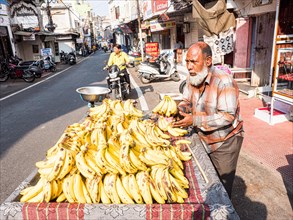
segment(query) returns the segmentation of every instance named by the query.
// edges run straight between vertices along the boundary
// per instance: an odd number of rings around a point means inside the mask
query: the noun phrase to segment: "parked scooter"
[[[8,80],[9,78],[14,79],[20,78],[24,80],[26,82],[33,82],[35,79],[35,75],[29,69],[29,68],[24,69],[24,67],[10,63],[9,64],[8,60],[5,60],[1,62],[0,81],[0,82],[4,82]]]
[[[52,58],[52,56],[48,56],[43,59],[44,63],[44,70],[54,72],[56,71],[56,65]]]
[[[130,86],[128,82],[126,81],[125,74],[120,72],[120,70],[118,66],[117,65],[113,65],[110,67],[105,67],[104,70],[108,70],[108,77],[106,77],[108,85],[108,87],[111,91],[110,97],[114,100],[117,99],[122,100],[126,99],[126,97],[130,92]],[[126,68],[127,72],[129,71]]]
[[[176,63],[174,61],[168,53],[163,53],[158,56],[159,57],[153,61],[155,62],[150,62],[151,57],[150,55],[146,55],[147,60],[146,61],[141,63],[138,68],[139,76],[141,82],[145,84],[149,83],[154,80],[159,79],[171,77],[170,78],[175,81],[180,81],[180,77],[177,71]]]

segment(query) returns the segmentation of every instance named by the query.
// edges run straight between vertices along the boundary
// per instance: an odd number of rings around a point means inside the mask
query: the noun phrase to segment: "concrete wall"
[[[185,36],[185,48],[189,48],[192,44],[197,42],[199,40],[199,36],[198,27],[199,27],[196,22],[191,22],[190,25],[190,33],[186,33]]]
[[[18,56],[19,56],[24,60],[22,61],[27,61],[36,60],[40,58],[40,51],[43,47],[43,45],[39,37],[40,36],[36,36],[36,40],[34,41],[23,41],[19,43],[16,44],[17,49],[18,53],[17,51]],[[39,49],[38,53],[33,53],[33,46],[31,45],[38,45]]]

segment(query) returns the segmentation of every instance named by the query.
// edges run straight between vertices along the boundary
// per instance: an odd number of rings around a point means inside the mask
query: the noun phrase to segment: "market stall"
[[[128,204],[78,203],[76,202],[70,203],[65,200],[62,202],[57,202],[54,199],[49,202],[19,202],[24,198],[20,195],[27,186],[33,186],[40,181],[40,171],[36,170],[25,180],[17,188],[12,194],[0,207],[0,219],[108,219],[126,219],[128,220],[133,219],[137,220],[142,219],[198,219],[239,219],[239,218],[224,188],[220,181],[212,164],[201,142],[196,134],[189,133],[184,139],[190,140],[190,146],[186,145],[184,150],[190,152],[191,158],[183,163],[185,177],[188,179],[189,185],[187,191],[188,197],[180,203],[174,202],[169,203],[169,199],[163,204],[159,204],[154,201],[152,204]],[[169,140],[172,142],[183,139],[181,137],[173,137]]]

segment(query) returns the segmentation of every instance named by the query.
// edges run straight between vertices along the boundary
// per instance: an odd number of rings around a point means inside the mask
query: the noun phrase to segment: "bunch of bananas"
[[[177,114],[177,106],[176,102],[170,97],[171,96],[165,95],[162,100],[158,103],[153,110],[153,113],[157,113],[157,114],[169,117]]]
[[[187,140],[177,140],[173,146],[171,142],[171,136],[184,135],[184,129],[171,131],[171,125],[163,126],[149,119],[142,120],[143,113],[135,107],[134,99],[125,101],[105,99],[102,105],[90,109],[88,115],[83,122],[69,125],[54,146],[47,151],[46,159],[36,163],[40,177],[36,185],[27,187],[21,191],[21,202],[48,202],[52,201],[61,202],[66,201],[70,203],[123,203],[127,204],[136,203],[144,203],[151,204],[155,202],[159,203],[172,202],[183,203],[188,196],[186,189],[189,188],[189,183],[183,172],[184,167],[182,161],[187,161],[191,159],[191,153],[181,151],[181,145],[190,144]]]

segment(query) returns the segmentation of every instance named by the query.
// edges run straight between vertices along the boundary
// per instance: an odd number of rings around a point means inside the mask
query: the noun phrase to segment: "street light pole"
[[[138,21],[139,34],[140,42],[140,46],[142,61],[144,61],[144,53],[142,39],[142,32],[141,28],[140,13],[139,0],[136,0],[137,4]]]

